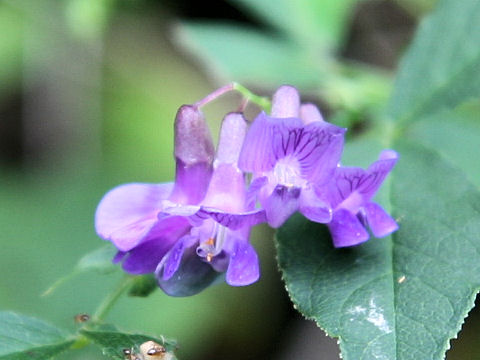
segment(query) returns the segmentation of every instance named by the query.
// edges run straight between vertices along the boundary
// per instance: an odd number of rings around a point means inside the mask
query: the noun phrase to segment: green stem
[[[103,321],[116,302],[120,297],[132,284],[134,277],[130,276],[125,276],[122,280],[118,286],[112,292],[108,294],[99,306],[92,317],[91,321],[88,322],[81,328],[91,330],[99,322]],[[90,340],[80,333],[77,333],[75,337],[74,342],[70,348],[73,349],[80,349],[86,346],[90,343]]]
[[[113,306],[119,298],[132,284],[134,277],[128,276],[121,280],[121,282],[114,291],[107,295],[108,296],[104,299],[95,312],[92,320],[95,322],[103,321]]]
[[[241,93],[244,98],[260,107],[264,110],[269,113],[271,109],[271,101],[266,97],[259,96],[253,93],[249,90],[240,84],[236,82],[233,82],[232,85],[233,85],[233,89]]]

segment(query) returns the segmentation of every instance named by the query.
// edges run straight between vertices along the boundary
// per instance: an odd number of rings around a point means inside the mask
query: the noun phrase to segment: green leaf
[[[69,348],[74,341],[69,334],[51,325],[40,320],[11,312],[2,311],[0,314],[0,360],[14,360],[49,359],[59,354]]]
[[[480,96],[480,47],[478,43],[480,36],[480,3],[476,0],[465,0],[461,1],[447,0],[441,0],[435,11],[423,21],[408,53],[403,60],[394,89],[388,112],[391,117],[401,122],[407,123],[445,108],[453,108],[468,99]]]
[[[137,353],[140,345],[148,341],[153,341],[165,347],[169,356],[168,360],[175,359],[175,357],[173,353],[177,346],[176,342],[168,339],[149,336],[141,334],[132,334],[115,331],[104,331],[81,329],[80,333],[93,342],[101,347],[104,354],[114,359],[125,359],[123,349],[132,349]]]
[[[395,144],[401,155],[401,159],[394,173],[392,196],[393,215],[399,219],[401,229],[390,238],[373,239],[361,246],[345,249],[334,249],[325,226],[309,222],[299,216],[294,217],[277,234],[279,264],[293,302],[304,315],[315,320],[331,336],[339,337],[344,360],[355,359],[442,359],[450,338],[458,332],[464,317],[472,306],[480,283],[480,195],[459,173],[435,153],[406,141],[401,141]]]

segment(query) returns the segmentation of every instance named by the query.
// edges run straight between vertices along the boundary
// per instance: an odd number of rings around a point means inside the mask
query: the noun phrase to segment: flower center
[[[290,156],[286,156],[276,162],[275,166],[269,177],[270,182],[282,185],[289,187],[302,187],[306,184],[306,180],[302,177],[300,169],[300,165],[298,161],[295,157]]]

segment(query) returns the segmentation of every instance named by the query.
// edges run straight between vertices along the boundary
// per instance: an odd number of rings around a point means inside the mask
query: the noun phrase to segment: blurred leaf
[[[73,341],[68,334],[57,328],[40,320],[11,312],[0,312],[0,359],[9,360],[14,360],[49,359],[69,348]]]
[[[396,1],[399,5],[403,7],[413,16],[418,18],[419,17],[432,10],[432,9],[435,5],[437,1],[438,0],[396,0]]]
[[[21,12],[4,3],[0,3],[0,33],[4,35],[0,37],[0,90],[6,88],[14,82],[20,82],[22,70],[21,68],[22,62],[22,55],[24,18]]]
[[[114,0],[70,0],[66,2],[66,15],[68,22],[68,24],[73,32],[80,37],[91,40],[100,37],[108,21],[110,13],[115,2]]]
[[[293,83],[300,86],[318,84],[319,78],[319,70],[322,66],[322,56],[310,60],[304,50],[293,42],[267,34],[262,33],[248,28],[224,24],[189,24],[185,25],[178,39],[186,47],[202,57],[206,65],[215,70],[213,74],[225,72],[233,78],[246,82],[265,82],[273,84],[284,83]]]
[[[278,232],[278,260],[292,300],[304,315],[313,319],[332,336],[339,337],[343,359],[442,359],[448,346],[448,340],[458,332],[464,317],[472,306],[480,283],[480,246],[478,234],[480,230],[480,195],[470,184],[438,155],[428,150],[405,141],[400,141],[395,145],[402,157],[394,174],[392,196],[393,214],[401,219],[400,230],[387,239],[372,239],[364,245],[347,249],[334,249],[326,228],[322,225],[311,223],[297,215]]]
[[[352,11],[352,6],[359,0],[325,0],[321,1],[303,0],[293,2],[286,0],[269,1],[247,0],[232,0],[232,3],[237,4],[250,10],[273,25],[282,30],[293,39],[303,43],[311,48],[330,49],[339,47],[347,23],[350,18],[349,16]]]
[[[433,13],[424,20],[421,25],[410,49],[401,64],[388,111],[389,115],[395,120],[406,123],[417,120],[422,117],[446,108],[453,108],[468,99],[480,96],[480,46],[478,46],[480,37],[480,6],[477,0],[454,1],[450,0],[441,0]]]
[[[372,108],[377,108],[386,101],[390,87],[390,77],[365,65],[342,63],[333,58],[332,53],[323,49],[315,49],[306,44],[244,27],[224,24],[204,23],[190,23],[184,25],[178,33],[177,40],[187,49],[200,57],[214,78],[223,75],[222,81],[237,81],[253,84],[258,84],[263,87],[276,86],[283,83],[294,84],[300,88],[320,88],[322,97],[333,107],[340,107],[361,111]]]
[[[117,267],[111,262],[117,250],[112,245],[108,244],[85,255],[81,258],[75,267],[71,272],[55,281],[49,288],[42,293],[42,296],[47,296],[49,295],[60,286],[77,275],[78,275],[84,272],[94,270],[100,273],[105,274],[112,273]]]
[[[135,276],[132,284],[128,292],[128,296],[147,297],[158,288],[156,280],[153,274],[147,274],[145,275]]]
[[[177,346],[176,342],[168,339],[160,338],[139,334],[132,334],[115,331],[100,331],[83,329],[79,332],[90,340],[101,347],[104,355],[108,356],[114,359],[125,359],[123,349],[132,349],[136,352],[142,343],[149,341],[153,341],[165,347],[167,353],[171,356],[168,360],[176,358],[173,353]]]
[[[106,273],[113,271],[116,267],[112,262],[112,260],[117,251],[110,243],[85,255],[80,259],[75,268],[75,272],[80,272],[93,270],[101,272]]]

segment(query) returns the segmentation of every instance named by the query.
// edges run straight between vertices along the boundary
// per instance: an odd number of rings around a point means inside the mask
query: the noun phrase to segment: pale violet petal
[[[381,206],[375,203],[371,202],[364,206],[365,215],[369,226],[373,233],[375,237],[383,237],[388,235],[395,231],[399,228],[396,222]]]
[[[300,110],[300,117],[305,125],[314,122],[323,122],[324,120],[318,108],[314,104],[308,103],[306,103],[301,105]]]
[[[140,243],[157,221],[157,215],[161,208],[161,202],[168,197],[173,187],[173,183],[161,184],[151,184],[133,183],[116,187],[107,193],[100,202],[97,208],[95,216],[95,227],[99,236],[114,243],[117,248],[122,251],[128,251]]]

